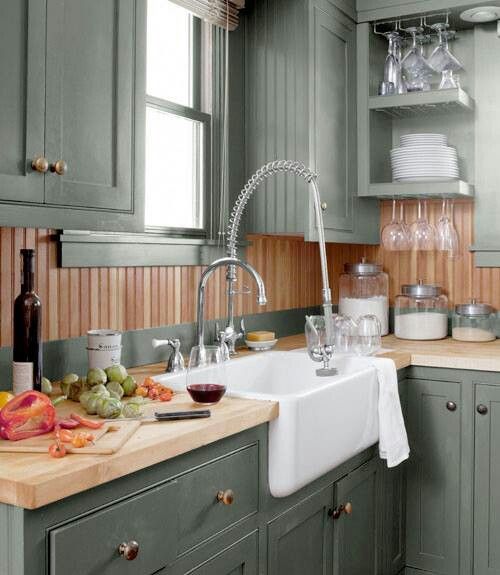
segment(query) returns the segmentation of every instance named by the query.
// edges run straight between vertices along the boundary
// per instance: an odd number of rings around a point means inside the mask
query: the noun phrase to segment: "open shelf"
[[[407,94],[388,96],[374,96],[369,98],[369,109],[373,111],[384,113],[393,118],[410,118],[418,115],[438,113],[440,114],[452,112],[459,110],[467,112],[473,112],[475,104],[474,101],[462,88],[455,88],[444,90],[434,90],[426,92],[412,92]]]
[[[394,182],[370,184],[367,193],[364,197],[391,198],[418,198],[423,197],[431,199],[450,198],[472,198],[474,195],[474,187],[470,184],[461,180],[455,180],[448,182],[435,182],[425,183],[417,182],[413,183],[401,182]]]

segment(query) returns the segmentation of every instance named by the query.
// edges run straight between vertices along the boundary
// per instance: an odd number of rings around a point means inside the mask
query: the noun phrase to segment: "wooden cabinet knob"
[[[38,172],[41,173],[45,173],[47,172],[49,168],[49,164],[46,158],[42,156],[36,156],[32,161],[31,166],[33,170]]]
[[[139,543],[133,540],[128,542],[124,542],[119,545],[118,551],[120,555],[129,561],[136,559],[139,552]]]
[[[51,172],[61,176],[66,174],[68,168],[67,163],[63,160],[57,160],[56,162],[51,164],[50,166],[50,170]]]
[[[225,505],[231,505],[234,501],[234,492],[229,489],[221,491],[218,491],[217,496],[217,501],[222,503]]]

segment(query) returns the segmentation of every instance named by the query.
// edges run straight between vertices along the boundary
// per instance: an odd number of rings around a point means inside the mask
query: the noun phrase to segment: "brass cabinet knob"
[[[351,515],[353,511],[353,507],[351,502],[347,502],[347,503],[339,505],[339,506],[335,508],[328,511],[328,515],[334,519],[339,519],[342,514],[343,513],[347,515]]]
[[[488,413],[488,409],[486,405],[480,404],[476,407],[477,411],[480,415],[485,415]]]
[[[456,411],[457,407],[457,405],[456,403],[452,401],[448,401],[446,404],[446,408],[450,411]]]
[[[47,172],[49,168],[49,164],[46,158],[42,156],[37,156],[32,160],[31,165],[32,169],[40,173],[45,173]]]
[[[56,162],[51,164],[50,166],[50,170],[51,172],[61,176],[66,174],[68,168],[67,163],[63,160],[57,160]]]
[[[136,559],[139,552],[139,543],[133,540],[128,542],[124,542],[119,545],[118,550],[119,554],[127,560],[130,561]]]
[[[321,207],[322,211],[326,211],[328,206],[326,202],[322,202],[321,205]]]
[[[231,505],[234,501],[234,492],[230,489],[226,489],[228,490],[218,491],[218,492],[216,497],[218,502],[220,502],[224,504],[225,505]]]

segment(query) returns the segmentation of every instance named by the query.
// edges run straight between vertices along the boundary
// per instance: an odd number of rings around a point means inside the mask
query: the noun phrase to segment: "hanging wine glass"
[[[388,53],[385,60],[384,69],[384,80],[381,84],[379,90],[380,95],[400,94],[406,92],[405,84],[402,76],[401,63],[401,35],[395,30],[384,34],[388,41]]]
[[[422,212],[422,203],[419,199],[418,206],[418,211],[417,220],[411,225],[412,241],[414,249],[424,251],[431,251],[435,249],[436,239],[435,229],[433,225],[428,222],[425,209],[425,216]]]
[[[401,251],[410,250],[411,244],[409,237],[400,220],[398,221],[396,214],[396,200],[393,198],[392,205],[392,218],[390,222],[383,227],[381,234],[382,245],[389,251]]]
[[[422,33],[424,28],[418,27],[411,27],[404,30],[411,35],[412,41],[412,45],[402,60],[401,64],[404,72],[408,92],[417,91],[422,91],[430,89],[430,85],[429,80],[433,73],[433,69],[428,64],[424,56],[422,42],[419,43],[419,38],[423,38]]]
[[[429,66],[435,71],[442,74],[445,71],[450,71],[454,72],[463,68],[463,67],[459,60],[450,52],[448,44],[448,39],[454,35],[454,32],[448,30],[449,25],[446,23],[438,23],[431,26],[431,28],[437,32],[438,38],[438,44],[428,59]]]

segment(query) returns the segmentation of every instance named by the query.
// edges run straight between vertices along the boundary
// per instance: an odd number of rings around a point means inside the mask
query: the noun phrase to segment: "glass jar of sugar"
[[[456,305],[452,323],[452,337],[457,340],[471,342],[484,342],[496,340],[496,335],[494,323],[495,317],[495,311],[493,307],[487,304],[479,303],[473,298],[468,304],[462,304]]]
[[[443,294],[440,286],[429,284],[424,284],[421,279],[417,284],[402,285],[401,294],[396,297],[395,304],[395,334],[397,338],[413,340],[434,340],[446,338],[448,331],[448,298]]]
[[[360,263],[345,263],[344,272],[340,277],[339,296],[339,313],[350,317],[357,322],[361,316],[374,315],[379,319],[381,327],[381,335],[387,335],[389,330],[388,282],[388,276],[379,264],[367,262],[363,259]]]

